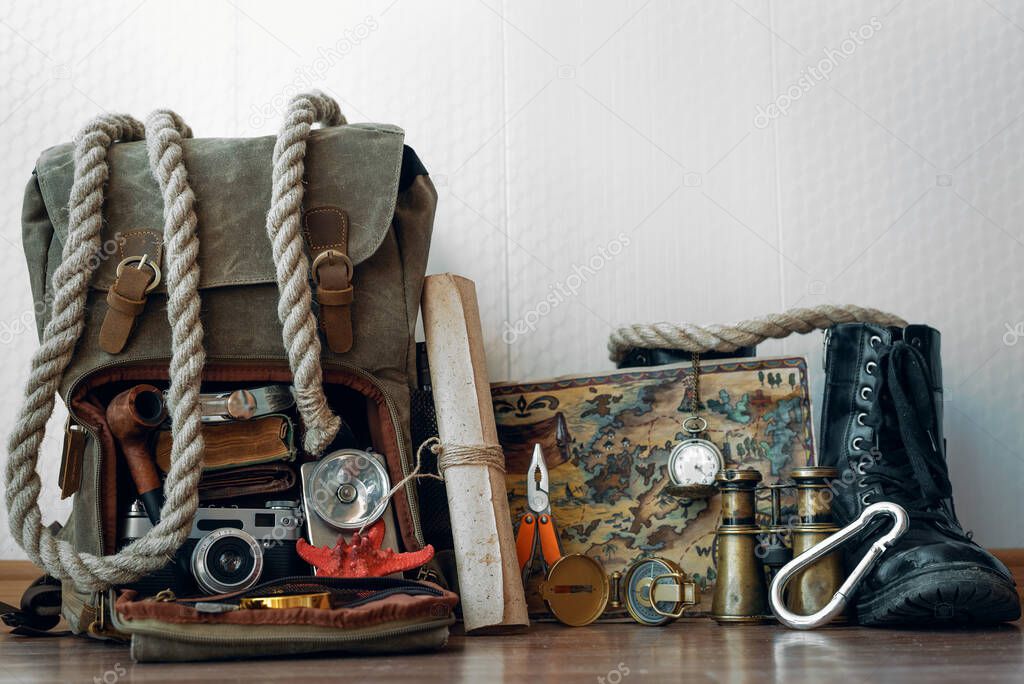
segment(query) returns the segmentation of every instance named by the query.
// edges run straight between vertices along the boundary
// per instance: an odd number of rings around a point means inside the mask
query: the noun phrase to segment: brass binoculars
[[[710,616],[721,624],[756,624],[774,620],[769,601],[769,574],[838,531],[832,516],[829,481],[839,476],[836,468],[808,467],[792,470],[792,484],[761,485],[762,477],[759,471],[726,468],[715,478],[721,497],[721,521],[717,533],[717,573]],[[840,552],[832,552],[792,574],[784,599],[787,609],[799,615],[814,614],[829,604],[846,577]],[[772,503],[771,522],[764,526],[758,524],[756,507],[758,490],[770,491]],[[796,488],[796,515],[783,525],[780,496],[784,488]]]

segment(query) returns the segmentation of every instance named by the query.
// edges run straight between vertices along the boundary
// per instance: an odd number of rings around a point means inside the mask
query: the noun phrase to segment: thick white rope
[[[199,311],[194,247],[187,238],[194,237],[195,221],[192,196],[181,165],[180,136],[189,132],[177,116],[159,112],[149,125],[151,157],[161,162],[156,174],[164,187],[169,298],[168,313],[173,325],[172,388],[177,388],[178,404],[175,408],[174,440],[178,453],[168,479],[168,493],[161,522],[143,537],[113,556],[99,556],[77,551],[71,543],[60,541],[43,525],[38,502],[41,487],[36,467],[47,420],[53,412],[56,392],[84,328],[88,290],[92,274],[90,264],[99,248],[104,186],[109,176],[107,152],[114,140],[140,140],[146,131],[139,121],[124,115],[103,115],[88,123],[75,138],[74,181],[70,192],[68,232],[62,252],[62,261],[54,272],[52,312],[33,360],[24,400],[8,442],[9,457],[5,466],[6,494],[10,529],[32,561],[60,580],[70,580],[82,591],[100,591],[111,585],[127,583],[164,566],[187,536],[197,502],[194,491],[202,463],[202,440],[189,434],[188,427],[199,422],[198,403],[187,398],[198,389],[196,370],[202,366],[201,330],[197,318],[189,322],[188,316]],[[183,333],[188,325],[196,325],[182,345]]]
[[[875,309],[850,305],[822,305],[810,308],[794,308],[780,314],[773,314],[740,322],[734,325],[712,325],[702,326],[686,323],[669,323],[639,324],[617,328],[611,335],[608,345],[611,360],[616,363],[622,360],[631,348],[663,348],[697,352],[719,351],[730,352],[742,347],[756,345],[770,338],[779,339],[794,333],[805,334],[817,329],[826,329],[838,323],[857,322],[903,327],[908,324],[901,317]]]
[[[203,344],[204,332],[200,316],[201,306],[199,291],[199,242],[194,194],[189,184],[183,158],[182,139],[191,137],[191,130],[177,114],[166,110],[157,110],[148,116],[145,124],[147,151],[151,170],[160,187],[163,199],[164,235],[167,293],[167,318],[171,328],[168,401],[173,431],[169,470],[164,483],[165,501],[157,528],[165,527],[174,551],[188,538],[199,502],[198,487],[202,472],[205,447],[201,425],[202,411],[199,398],[206,356]]]
[[[332,126],[346,123],[336,102],[319,91],[296,95],[290,102],[273,151],[272,200],[267,216],[266,229],[271,242],[279,290],[278,315],[283,327],[283,337],[293,377],[297,406],[305,428],[304,447],[308,453],[319,455],[331,443],[340,427],[340,419],[332,413],[324,394],[317,320],[311,309],[310,267],[304,244],[300,221],[304,191],[303,184],[306,142],[315,123]]]

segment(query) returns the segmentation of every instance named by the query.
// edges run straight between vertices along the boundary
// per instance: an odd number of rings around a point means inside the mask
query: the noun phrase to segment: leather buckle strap
[[[13,629],[10,634],[33,637],[63,636],[71,633],[67,631],[56,632],[50,631],[60,622],[61,600],[61,585],[59,581],[49,576],[44,576],[32,583],[24,592],[18,608],[0,601],[0,622]]]
[[[163,236],[161,232],[148,229],[138,229],[116,234],[120,261],[117,266],[114,281],[107,293],[107,308],[99,333],[99,347],[109,354],[117,354],[123,350],[129,339],[137,318],[144,310],[147,295],[159,285],[161,278],[160,268],[163,250]]]
[[[351,349],[353,342],[351,307],[354,297],[352,282],[354,267],[348,255],[349,222],[345,211],[336,207],[317,207],[306,212],[304,216],[304,230],[313,259],[311,272],[316,288],[316,298],[319,305],[319,321],[330,350],[335,353],[345,353]]]
[[[112,354],[120,353],[127,343],[135,324],[136,319],[144,310],[148,293],[157,287],[161,278],[160,266],[147,255],[131,256],[122,260],[117,267],[117,277],[107,293],[106,299],[108,308],[101,325],[99,336],[99,345],[105,351]]]
[[[320,253],[314,260],[312,266],[312,272],[314,281],[317,286],[317,298],[320,305],[337,307],[350,305],[353,300],[353,287],[350,285],[341,289],[330,289],[321,283],[321,268],[331,268],[340,267],[338,282],[350,281],[353,268],[352,262],[347,255],[333,249],[329,249]],[[336,260],[341,263],[335,264]]]

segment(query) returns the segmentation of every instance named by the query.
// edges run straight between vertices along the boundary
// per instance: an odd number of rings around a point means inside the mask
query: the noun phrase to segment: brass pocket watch
[[[698,414],[701,406],[700,397],[700,381],[699,354],[695,353],[692,355],[693,373],[693,396],[691,404],[691,415],[683,421],[682,427],[690,436],[675,446],[670,453],[668,463],[668,472],[672,485],[666,490],[669,494],[689,499],[697,499],[710,497],[718,491],[715,482],[716,475],[724,469],[724,457],[719,448],[712,442],[700,436],[707,430],[708,422]]]

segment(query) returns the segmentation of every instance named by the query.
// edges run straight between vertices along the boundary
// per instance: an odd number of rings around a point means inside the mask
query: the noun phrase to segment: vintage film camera
[[[147,597],[166,589],[173,591],[176,596],[203,594],[211,595],[245,590],[261,582],[284,577],[311,574],[310,567],[300,559],[295,550],[296,541],[302,536],[303,512],[295,501],[267,501],[264,508],[241,508],[206,506],[198,508],[189,537],[168,565],[129,586]],[[125,546],[146,533],[152,526],[144,507],[137,500],[123,519],[121,545]]]

